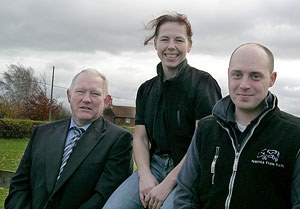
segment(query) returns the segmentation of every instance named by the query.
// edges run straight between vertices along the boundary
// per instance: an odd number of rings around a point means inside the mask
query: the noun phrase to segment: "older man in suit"
[[[72,111],[72,118],[39,126],[34,131],[16,172],[11,181],[9,194],[5,202],[5,209],[51,209],[68,209],[101,208],[111,194],[132,172],[131,145],[132,135],[125,130],[107,121],[102,117],[102,113],[104,106],[104,100],[107,95],[107,82],[105,76],[94,69],[86,69],[77,74],[73,79],[70,87],[67,91],[67,95]]]

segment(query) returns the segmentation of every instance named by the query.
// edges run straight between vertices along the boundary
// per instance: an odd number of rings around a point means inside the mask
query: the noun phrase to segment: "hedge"
[[[15,138],[29,138],[32,132],[33,128],[37,126],[38,125],[48,123],[47,121],[35,121],[26,119],[16,119],[2,118],[4,119],[0,119],[0,138],[4,138],[8,139]]]
[[[2,118],[4,119],[0,119],[0,138],[10,139],[13,138],[29,138],[32,132],[33,128],[37,126],[37,125],[49,123],[46,121],[36,121],[25,119],[27,120],[21,119],[14,119]],[[124,125],[123,128],[131,132],[132,133],[134,133],[134,127]]]

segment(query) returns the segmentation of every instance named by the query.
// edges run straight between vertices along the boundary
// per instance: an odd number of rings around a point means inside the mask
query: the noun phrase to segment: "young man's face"
[[[228,71],[228,79],[229,93],[232,100],[235,105],[236,109],[236,114],[240,112],[258,115],[262,110],[262,102],[268,94],[269,87],[273,86],[276,79],[276,73],[271,71],[267,54],[264,50],[255,45],[247,45],[241,47],[233,54]]]

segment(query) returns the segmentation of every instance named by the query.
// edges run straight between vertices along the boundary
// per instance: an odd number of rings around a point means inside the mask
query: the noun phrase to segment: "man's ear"
[[[71,95],[70,91],[71,90],[67,89],[67,98],[69,103],[70,103]]]
[[[106,108],[110,108],[112,105],[112,99],[111,95],[107,95],[105,99],[104,100],[104,107]]]
[[[277,77],[277,73],[276,72],[272,72],[271,75],[269,86],[270,87],[272,87],[273,86],[275,82]]]

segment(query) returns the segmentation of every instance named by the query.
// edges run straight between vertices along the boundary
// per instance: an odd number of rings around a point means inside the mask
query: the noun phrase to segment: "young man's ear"
[[[270,87],[272,87],[273,86],[275,82],[277,77],[277,73],[276,72],[272,72],[270,81],[269,86]]]

